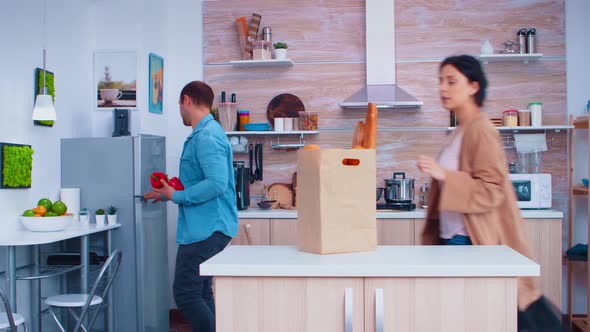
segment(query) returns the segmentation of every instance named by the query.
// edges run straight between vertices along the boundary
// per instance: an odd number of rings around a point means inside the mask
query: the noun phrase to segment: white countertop
[[[319,255],[302,252],[293,246],[245,246],[233,245],[199,266],[201,275],[218,276],[300,277],[501,277],[540,276],[539,265],[517,252],[506,246],[381,246],[375,251],[369,252],[326,255]]]
[[[249,208],[248,210],[238,211],[238,217],[242,219],[297,219],[297,210],[283,210],[279,209],[275,210],[264,210],[257,208]],[[424,219],[426,215],[426,210],[422,209],[417,209],[413,211],[377,211],[377,219]],[[521,210],[522,216],[525,219],[563,219],[563,212],[555,210]]]
[[[71,226],[62,231],[52,232],[34,232],[24,229],[20,229],[12,231],[3,231],[0,235],[0,246],[15,246],[36,245],[52,243],[83,236],[101,232],[114,229],[121,227],[120,224],[113,225],[97,226],[96,224],[82,225],[78,222],[73,222]]]

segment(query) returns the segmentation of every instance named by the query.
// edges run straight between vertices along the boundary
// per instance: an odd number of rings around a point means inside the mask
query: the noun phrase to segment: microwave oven
[[[510,174],[510,178],[514,187],[519,208],[524,209],[548,209],[552,207],[552,193],[551,174]]]

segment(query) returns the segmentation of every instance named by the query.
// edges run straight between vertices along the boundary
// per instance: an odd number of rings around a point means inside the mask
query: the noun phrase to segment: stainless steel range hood
[[[356,108],[366,108],[369,101],[377,104],[377,108],[414,108],[423,106],[423,102],[408,93],[396,85],[395,58],[395,25],[394,0],[366,0],[366,69],[367,73],[366,81],[367,85],[338,105],[343,109]]]

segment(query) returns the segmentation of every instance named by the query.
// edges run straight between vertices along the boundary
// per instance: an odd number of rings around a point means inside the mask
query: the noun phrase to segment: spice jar
[[[261,40],[257,40],[252,42],[253,50],[253,60],[272,60],[271,43],[270,41]]]
[[[508,127],[514,127],[518,126],[518,111],[516,110],[508,110],[503,112],[503,126]]]
[[[518,113],[519,121],[519,126],[531,126],[531,111],[529,110],[519,110]]]
[[[428,208],[428,202],[429,186],[428,184],[424,184],[420,189],[419,199],[419,203],[420,207],[424,209]]]
[[[299,127],[298,125],[299,130],[306,131],[313,131],[318,130],[318,114],[314,112],[299,112]]]

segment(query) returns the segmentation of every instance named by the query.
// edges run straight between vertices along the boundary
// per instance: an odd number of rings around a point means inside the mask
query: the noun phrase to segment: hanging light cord
[[[44,0],[43,3],[43,85],[42,94],[47,94],[46,79],[46,0]]]

